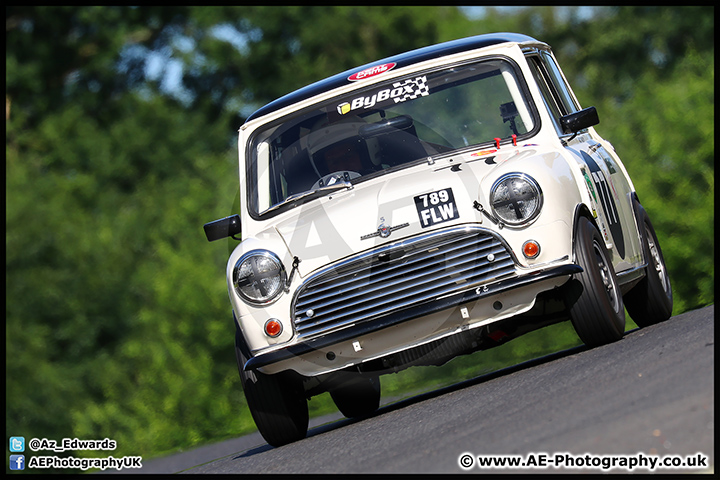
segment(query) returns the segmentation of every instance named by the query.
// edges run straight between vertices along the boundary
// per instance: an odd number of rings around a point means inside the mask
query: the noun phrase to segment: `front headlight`
[[[235,289],[239,296],[249,303],[255,305],[264,305],[269,303],[283,291],[286,280],[286,273],[283,265],[279,258],[271,252],[263,250],[255,250],[245,254],[237,261],[233,273],[233,281]]]
[[[490,202],[493,213],[498,219],[509,226],[518,226],[529,223],[539,214],[542,206],[542,192],[536,181],[531,177],[522,173],[510,173],[499,178],[492,186],[490,197]]]

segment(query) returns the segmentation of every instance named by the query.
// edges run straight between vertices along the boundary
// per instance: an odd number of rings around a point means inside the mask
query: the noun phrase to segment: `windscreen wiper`
[[[291,195],[281,202],[271,207],[267,210],[263,212],[263,215],[278,209],[288,204],[293,203],[306,198],[314,196],[319,196],[339,190],[344,189],[353,189],[354,187],[352,183],[343,179],[342,181],[334,183],[330,185],[323,186],[312,190]]]

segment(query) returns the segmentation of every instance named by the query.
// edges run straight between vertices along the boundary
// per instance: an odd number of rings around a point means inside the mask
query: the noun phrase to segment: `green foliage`
[[[714,298],[714,59],[713,53],[702,55],[691,49],[675,69],[660,81],[651,73],[644,74],[637,81],[637,92],[632,99],[614,108],[613,115],[627,127],[621,131],[616,131],[618,140],[623,142],[623,148],[617,147],[621,158],[627,158],[626,165],[641,199],[650,215],[659,238],[673,283],[676,313],[712,303]]]
[[[472,20],[455,7],[31,7],[6,8],[6,434],[35,438],[114,438],[119,444],[113,455],[141,455],[145,458],[254,430],[238,380],[233,349],[233,327],[224,274],[228,242],[206,243],[201,224],[238,211],[236,130],[254,109],[292,90],[340,71],[406,50],[469,35],[495,31],[519,31],[550,43],[583,106],[596,105],[600,114],[599,131],[617,148],[658,231],[675,290],[675,314],[714,301],[714,19],[712,7],[652,7],[596,8],[588,18],[578,8],[524,8],[507,15],[498,10]],[[493,350],[459,358],[441,367],[414,368],[382,378],[384,393],[392,397],[432,385],[443,385],[579,343],[566,323],[538,331]],[[311,399],[311,412],[318,415],[333,408],[328,394]],[[171,71],[183,71],[174,87]]]
[[[582,87],[574,90],[584,105],[596,105],[601,121],[597,131],[612,142],[633,180],[641,202],[648,212],[658,235],[673,284],[676,314],[714,301],[714,64],[713,9],[706,7],[689,7],[674,9],[655,7],[628,7],[617,10],[617,15],[591,24],[586,34],[601,41],[593,42],[563,63],[567,76],[577,76]],[[618,17],[634,19],[633,29],[618,21]]]

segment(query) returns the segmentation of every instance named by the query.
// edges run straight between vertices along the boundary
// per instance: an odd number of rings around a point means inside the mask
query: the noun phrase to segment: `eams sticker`
[[[421,226],[424,228],[455,219],[459,218],[459,215],[452,190],[449,188],[440,190],[413,197],[416,206]]]
[[[390,70],[396,66],[396,63],[385,63],[387,64],[377,65],[351,75],[348,78],[349,81],[356,81],[365,79],[385,72]]]

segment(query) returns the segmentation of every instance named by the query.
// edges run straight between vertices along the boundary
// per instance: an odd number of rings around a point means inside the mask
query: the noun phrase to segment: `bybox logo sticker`
[[[405,102],[422,96],[426,96],[430,94],[426,76],[419,77],[408,79],[403,82],[396,82],[392,84],[392,88],[388,88],[381,90],[370,96],[364,96],[358,97],[349,102],[345,102],[337,106],[337,110],[340,115],[344,115],[354,110],[362,108],[366,109],[374,107],[376,104],[385,102],[391,100],[395,103]]]
[[[25,448],[25,437],[10,437],[9,446],[9,450],[12,452],[24,452]]]

